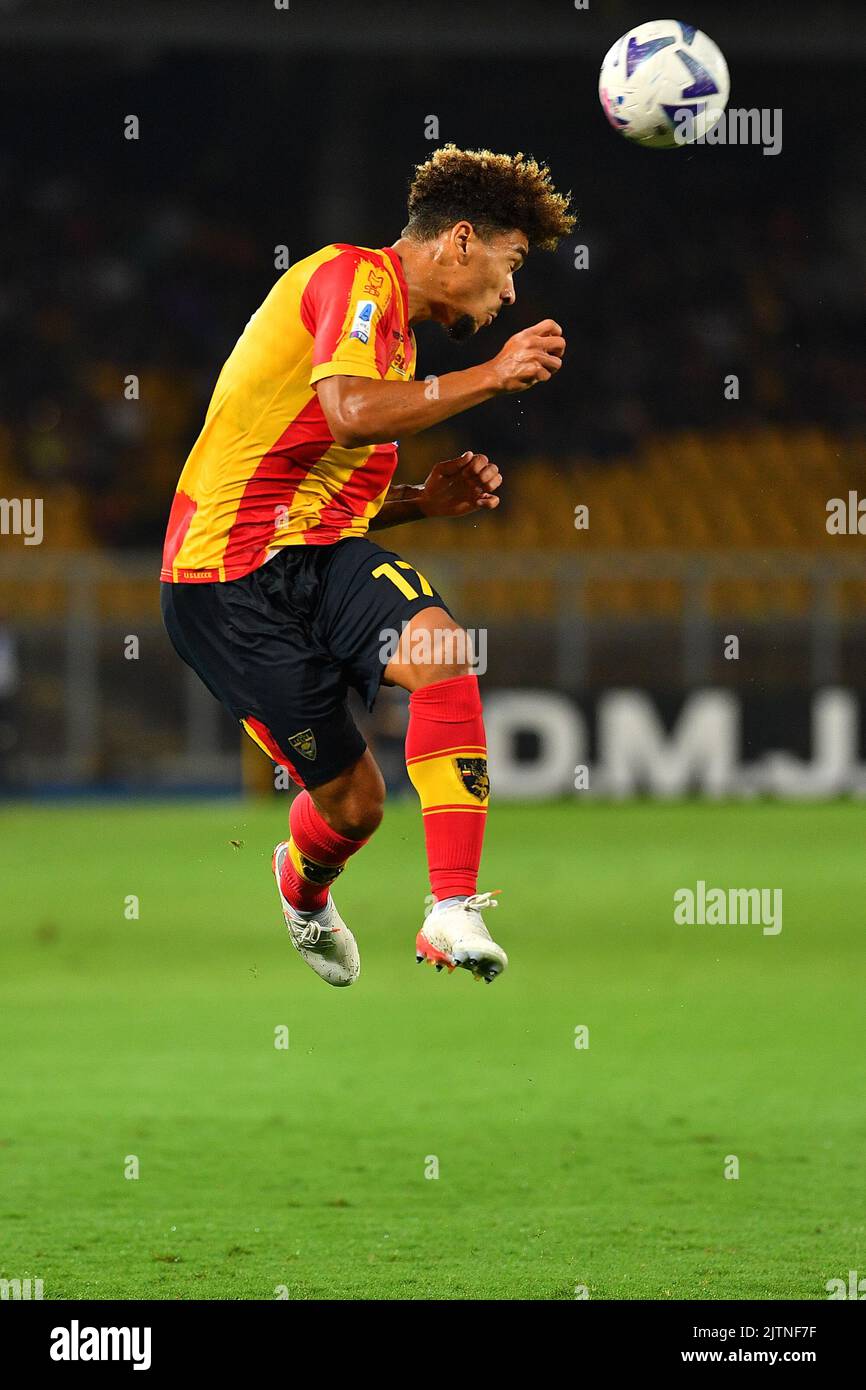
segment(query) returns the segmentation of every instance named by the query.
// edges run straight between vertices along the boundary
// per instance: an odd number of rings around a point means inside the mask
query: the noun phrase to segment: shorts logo
[[[300,867],[304,878],[312,883],[322,886],[332,883],[343,870],[345,865],[328,866],[319,864],[300,853]]]
[[[316,739],[311,729],[308,728],[290,737],[288,741],[290,746],[303,757],[309,760],[315,760],[317,753]]]
[[[376,306],[372,300],[358,300],[350,331],[348,336],[358,340],[365,344],[369,341],[371,322]]]
[[[485,801],[489,796],[490,786],[486,759],[482,758],[456,757],[454,761],[456,771],[467,791],[479,801]]]

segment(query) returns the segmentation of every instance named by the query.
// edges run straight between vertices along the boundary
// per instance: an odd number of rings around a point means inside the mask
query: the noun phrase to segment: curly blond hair
[[[525,232],[531,246],[551,251],[573,228],[576,220],[569,210],[571,194],[561,194],[553,187],[549,167],[522,153],[498,155],[488,150],[462,150],[451,143],[437,149],[427,161],[418,165],[410,183],[408,205],[409,221],[402,235],[426,241],[462,219],[470,221],[479,234],[516,229]]]

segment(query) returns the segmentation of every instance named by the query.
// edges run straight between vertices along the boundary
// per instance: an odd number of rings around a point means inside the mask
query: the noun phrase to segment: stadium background
[[[595,72],[605,39],[626,27],[634,8],[545,6],[505,25],[444,16],[421,33],[399,8],[371,8],[367,20],[329,4],[327,26],[302,2],[284,14],[259,5],[240,43],[227,6],[143,8],[87,6],[88,29],[69,26],[49,4],[4,11],[10,119],[2,165],[9,269],[0,329],[6,366],[0,415],[1,494],[44,499],[45,539],[39,548],[3,537],[4,714],[0,778],[8,788],[238,786],[241,744],[234,726],[176,660],[161,633],[153,575],[171,495],[223,359],[275,278],[275,247],[296,258],[333,239],[387,245],[403,227],[407,176],[437,143],[424,137],[434,115],[442,141],[535,151],[574,194],[581,225],[555,256],[535,256],[508,321],[459,351],[427,324],[418,333],[422,375],[488,357],[515,327],[555,313],[569,338],[568,371],[550,389],[501,400],[402,446],[402,477],[418,480],[432,460],[471,445],[497,459],[506,477],[497,515],[402,529],[387,540],[434,576],[468,626],[487,628],[488,690],[539,686],[567,691],[590,715],[602,690],[646,686],[669,721],[693,688],[729,688],[744,698],[746,754],[777,746],[808,753],[811,691],[832,686],[863,693],[864,589],[861,536],[828,536],[826,502],[864,484],[866,347],[863,326],[865,160],[855,113],[834,122],[832,141],[816,115],[862,99],[846,80],[854,41],[841,13],[820,25],[821,58],[805,18],[767,52],[753,16],[746,27],[707,6],[733,70],[732,107],[783,109],[782,153],[742,147],[644,153],[613,139],[597,105]],[[391,778],[399,783],[403,700],[383,698],[375,728]],[[740,660],[724,659],[726,634],[740,636]],[[126,114],[139,116],[140,139],[123,139]],[[589,507],[589,528],[575,531],[575,506]],[[139,636],[139,658],[127,660],[126,634]],[[739,400],[725,398],[728,375],[738,377]],[[575,269],[577,245],[587,246],[588,269]],[[138,400],[126,400],[128,376],[138,377]]]
[[[507,1025],[482,1001],[486,1026],[504,1050],[488,1075],[489,1135],[478,1140],[459,1046],[479,1052],[457,981],[424,1030],[449,1029],[454,1046],[435,1084],[437,1124],[472,1155],[502,1141],[515,1211],[531,1212],[540,1153],[558,1152],[559,1072],[509,1119],[511,1066],[542,1072],[548,1041],[526,1041],[541,1011],[578,1025],[568,983],[589,979],[620,1050],[580,1098],[590,1117],[581,1181],[593,1222],[611,1208],[602,1264],[589,1272],[593,1296],[812,1295],[857,1257],[850,1182],[863,1042],[852,984],[863,964],[859,806],[742,805],[758,791],[819,798],[866,790],[863,536],[827,534],[827,501],[866,488],[866,200],[862,67],[866,37],[858,5],[701,6],[688,16],[720,43],[732,71],[731,107],[783,110],[783,148],[775,158],[750,145],[648,153],[614,137],[596,100],[597,65],[613,38],[650,14],[635,3],[433,6],[290,3],[20,3],[0,5],[0,60],[7,109],[0,164],[6,273],[1,297],[0,495],[44,500],[43,544],[0,536],[0,750],[10,1002],[6,1098],[26,1120],[10,1181],[24,1211],[50,1191],[40,1229],[0,1261],[12,1274],[50,1248],[54,1291],[261,1297],[272,1266],[231,1223],[247,1197],[240,1177],[201,1157],[217,1200],[220,1253],[199,1252],[210,1283],[187,1285],[164,1194],[133,1221],[100,1195],[101,1164],[82,1136],[91,1124],[124,1152],[167,1122],[165,1170],[189,1194],[184,1113],[207,1154],[236,1143],[247,1170],[284,1132],[255,1135],[270,1080],[244,1070],[252,972],[270,973],[275,1023],[288,987],[293,1030],[315,1029],[317,998],[270,935],[266,854],[283,825],[269,766],[173,655],[158,620],[157,565],[170,498],[223,359],[275,278],[275,247],[295,259],[334,239],[388,245],[401,232],[410,170],[440,142],[534,152],[573,193],[580,226],[554,256],[531,256],[508,320],[459,350],[426,324],[418,331],[420,376],[488,358],[514,329],[552,314],[565,327],[567,367],[550,386],[488,405],[401,447],[402,479],[420,480],[433,461],[472,446],[496,459],[506,478],[496,514],[392,530],[386,540],[436,581],[466,625],[487,630],[485,696],[495,720],[503,805],[492,826],[491,872],[522,879],[511,901],[533,917],[532,879],[545,873],[548,928],[567,955],[555,984],[535,960]],[[378,1172],[367,1105],[393,1140],[404,1120],[423,1156],[436,1142],[430,1112],[414,1097],[416,1055],[387,1052],[429,1003],[412,976],[402,1015],[383,985],[406,989],[392,943],[416,929],[390,900],[381,921],[374,874],[420,903],[420,840],[401,765],[405,699],[388,692],[366,727],[396,797],[374,862],[345,891],[367,926],[376,1023],[328,1009],[333,1044],[377,1059],[392,1088],[332,1114],[305,1053],[297,1099],[324,1149],[351,1141]],[[670,1122],[730,1145],[718,1110],[767,1122],[789,1160],[809,1132],[817,1206],[769,1175],[729,1257],[720,1218],[692,1172],[648,1201],[603,1146],[650,1146],[666,1103],[656,1065],[678,1093]],[[451,1250],[433,1216],[415,1215],[403,1292],[562,1296],[592,1259],[564,1272],[558,1175],[539,1214],[488,1258]],[[781,998],[768,944],[700,944],[688,965],[670,939],[670,890],[715,871],[733,883],[784,882],[802,931]],[[293,1296],[396,1294],[367,1252],[349,1277],[333,1222],[357,1220],[355,1255],[389,1203],[405,1201],[399,1170],[370,1203],[338,1181],[314,1220],[321,1263],[287,1280]],[[604,793],[734,794],[733,804],[605,807]],[[624,732],[635,757],[616,777],[604,767],[603,727]],[[677,749],[660,741],[687,709],[712,712]],[[118,945],[128,894],[142,895],[142,936]],[[716,758],[731,708],[740,727],[739,757]],[[694,1252],[664,1244],[685,1209]],[[822,1222],[838,1243],[816,1255],[805,1234]],[[617,1215],[624,1200],[645,1247],[639,1257]],[[804,1060],[796,1040],[800,1024],[824,1041]],[[573,790],[574,762],[591,763],[588,792]],[[546,1231],[553,1272],[541,1274],[537,1237]],[[579,932],[555,902],[579,902]],[[663,1031],[676,1007],[694,1024]],[[139,117],[139,139],[123,138],[127,115]],[[831,1076],[839,1112],[822,1112]]]

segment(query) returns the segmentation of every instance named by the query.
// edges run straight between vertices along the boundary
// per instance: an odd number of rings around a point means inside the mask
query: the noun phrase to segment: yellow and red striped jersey
[[[285,545],[332,543],[343,538],[363,535],[383,503],[397,464],[397,442],[348,449],[334,443],[314,386],[333,374],[406,381],[414,377],[416,346],[409,322],[408,289],[399,258],[391,248],[371,249],[336,242],[295,264],[281,277],[250,320],[220,373],[202,430],[182,471],[168,521],[161,578],[182,583],[232,580],[252,572]]]

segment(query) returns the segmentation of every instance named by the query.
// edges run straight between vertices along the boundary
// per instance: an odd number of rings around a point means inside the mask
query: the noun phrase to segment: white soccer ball
[[[720,120],[731,90],[727,65],[719,48],[708,36],[691,25],[674,20],[657,20],[638,25],[620,38],[607,53],[600,69],[599,97],[610,124],[628,139],[651,148],[667,148],[699,140]]]

